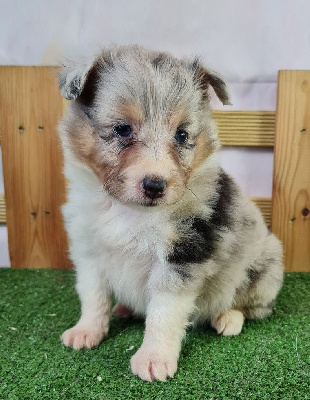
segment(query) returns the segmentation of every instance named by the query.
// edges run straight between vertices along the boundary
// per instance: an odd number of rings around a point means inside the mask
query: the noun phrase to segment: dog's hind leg
[[[283,277],[282,252],[281,244],[273,234],[266,237],[266,245],[265,250],[261,256],[253,263],[251,265],[247,272],[248,278],[248,286],[242,302],[238,304],[240,310],[241,309],[247,319],[261,319],[269,316],[272,312],[275,302],[276,297],[282,285]]]
[[[216,317],[211,319],[211,326],[216,330],[218,334],[222,334],[224,336],[232,336],[237,335],[241,332],[245,317],[243,313],[238,310],[232,309],[223,313]]]
[[[260,256],[245,269],[245,278],[242,283],[238,286],[230,309],[214,316],[211,320],[211,325],[220,334],[227,336],[236,335],[240,333],[245,319],[261,319],[266,317],[272,313],[276,297],[281,287],[283,278],[282,251],[281,244],[274,235],[270,234],[264,239],[263,246],[263,250]]]

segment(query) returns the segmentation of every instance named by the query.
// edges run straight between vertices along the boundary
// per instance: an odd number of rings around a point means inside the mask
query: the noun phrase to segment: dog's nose
[[[165,180],[159,179],[152,179],[148,177],[144,178],[142,182],[142,186],[145,192],[145,194],[148,198],[155,199],[162,197],[167,186],[167,182]]]

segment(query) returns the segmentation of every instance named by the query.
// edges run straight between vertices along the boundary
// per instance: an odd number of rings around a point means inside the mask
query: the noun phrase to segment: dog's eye
[[[187,142],[188,138],[188,133],[183,129],[178,129],[174,138],[175,138],[175,141],[179,144],[183,144]]]
[[[126,125],[127,124],[123,125],[118,125],[114,126],[113,130],[115,134],[117,134],[119,136],[129,138],[132,136],[132,129],[130,125]]]

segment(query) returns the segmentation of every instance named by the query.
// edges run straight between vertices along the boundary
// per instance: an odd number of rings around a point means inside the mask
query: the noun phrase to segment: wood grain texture
[[[280,71],[278,79],[278,90],[275,147],[272,216],[272,230],[282,241],[284,246],[286,271],[310,271],[310,149],[310,71]]]
[[[271,224],[271,205],[272,201],[271,198],[251,198],[251,199],[258,207],[262,213],[266,224],[268,226],[272,225]],[[6,223],[6,216],[5,203],[4,194],[0,194],[0,223]]]
[[[246,146],[273,147],[274,143],[275,123],[275,112],[271,111],[228,111],[213,111],[212,114],[218,125],[220,141],[223,146]]]
[[[0,223],[6,223],[6,210],[4,194],[0,194]]]
[[[59,119],[63,112],[63,102],[59,93],[54,75],[49,67],[2,67],[0,69],[1,144],[3,159],[3,168],[5,188],[7,221],[9,244],[9,249],[12,268],[67,268],[72,267],[67,257],[67,242],[62,222],[60,207],[65,201],[65,184],[62,172],[62,154],[56,128]]]
[[[255,197],[256,198],[251,198],[251,199],[256,205],[260,210],[264,218],[265,222],[267,226],[271,226],[271,216],[272,204],[272,200],[271,198],[267,198]]]

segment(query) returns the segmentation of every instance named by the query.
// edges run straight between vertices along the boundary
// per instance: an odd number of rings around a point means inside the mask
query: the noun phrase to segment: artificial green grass
[[[183,344],[178,370],[174,378],[164,382],[146,383],[132,375],[129,366],[130,358],[141,344],[143,336],[143,321],[112,318],[109,336],[100,346],[92,350],[75,351],[62,345],[59,339],[60,334],[75,323],[79,316],[79,302],[74,289],[74,273],[70,271],[44,270],[13,270],[0,270],[0,400],[49,399],[93,399],[231,399],[310,399],[310,274],[301,273],[287,274],[273,316],[263,321],[246,322],[242,334],[231,338],[218,336],[214,331],[207,327],[189,331]]]

